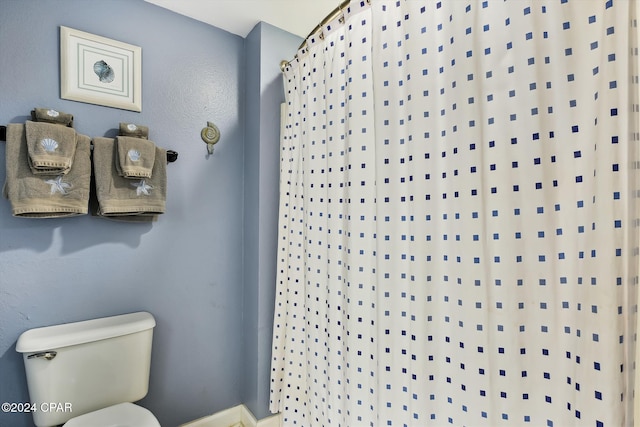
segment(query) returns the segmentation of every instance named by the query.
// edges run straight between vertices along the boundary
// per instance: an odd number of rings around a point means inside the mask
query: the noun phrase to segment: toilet
[[[143,398],[148,390],[153,330],[156,324],[153,316],[145,311],[39,328],[28,330],[19,337],[15,350],[23,354],[28,387],[34,422],[37,427],[49,427],[61,425],[65,427],[160,427],[159,422],[150,411],[133,403]]]

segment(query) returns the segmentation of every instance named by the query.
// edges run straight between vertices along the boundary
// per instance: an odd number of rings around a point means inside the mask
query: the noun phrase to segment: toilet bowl
[[[15,350],[23,354],[31,403],[37,408],[53,403],[68,406],[70,411],[36,411],[32,413],[36,427],[49,427],[63,425],[67,427],[160,427],[159,422],[150,411],[133,403],[143,398],[148,390],[153,330],[156,320],[147,311],[32,329],[25,332],[18,339]]]

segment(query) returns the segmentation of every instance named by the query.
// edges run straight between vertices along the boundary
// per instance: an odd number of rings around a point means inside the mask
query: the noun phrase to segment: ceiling
[[[340,4],[340,0],[145,0],[148,2],[225,30],[244,38],[258,22],[263,21],[301,37],[305,38],[314,27],[327,15]]]

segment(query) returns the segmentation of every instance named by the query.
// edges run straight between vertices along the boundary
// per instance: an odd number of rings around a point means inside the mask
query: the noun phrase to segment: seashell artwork
[[[54,152],[57,148],[59,143],[55,140],[50,138],[45,138],[40,141],[41,145],[46,152]]]
[[[50,108],[47,112],[47,115],[54,118],[59,116],[59,112],[55,110],[51,109]]]
[[[112,83],[115,77],[115,74],[111,66],[110,66],[103,60],[95,62],[93,67],[94,71],[99,78],[100,82],[105,83]]]
[[[128,152],[128,156],[131,161],[135,161],[134,162],[139,160],[141,156],[139,151],[135,149],[130,149]]]
[[[134,131],[138,128],[137,127],[135,124],[128,124],[127,127],[128,130],[133,132]]]

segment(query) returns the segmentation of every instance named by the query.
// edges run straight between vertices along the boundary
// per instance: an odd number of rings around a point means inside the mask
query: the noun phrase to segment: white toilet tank
[[[156,320],[147,311],[128,314],[33,329],[24,332],[17,341],[16,351],[23,353],[30,399],[34,409],[33,416],[36,427],[56,426],[85,413],[120,403],[140,400],[147,394],[148,388],[153,330]]]

